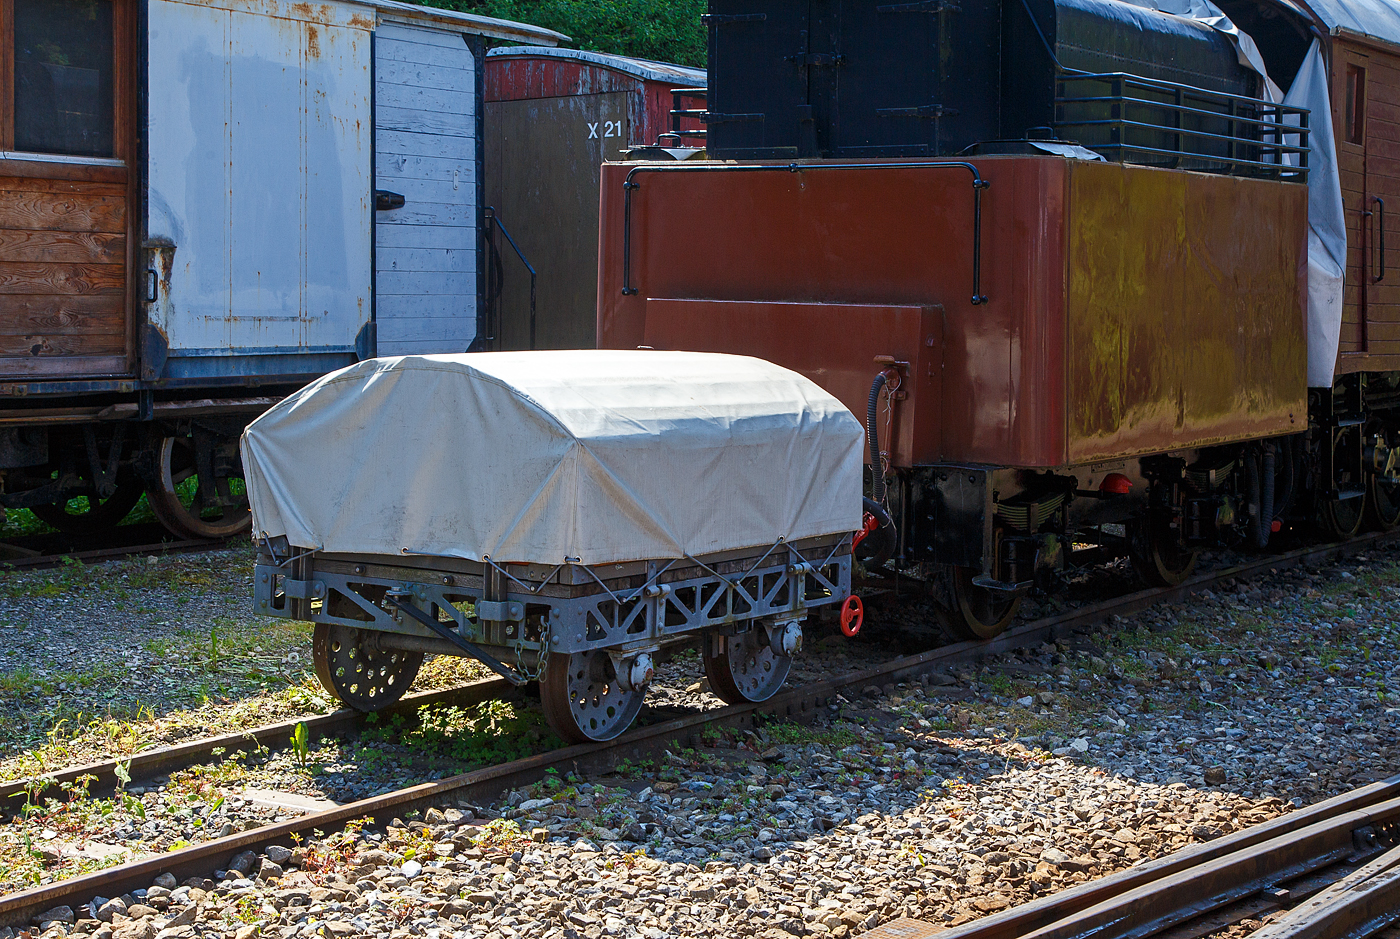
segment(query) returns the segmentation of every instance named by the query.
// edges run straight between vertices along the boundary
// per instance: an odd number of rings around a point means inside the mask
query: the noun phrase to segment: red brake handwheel
[[[840,621],[841,630],[846,637],[854,637],[859,633],[863,623],[863,604],[859,597],[853,594],[847,597],[842,607]]]

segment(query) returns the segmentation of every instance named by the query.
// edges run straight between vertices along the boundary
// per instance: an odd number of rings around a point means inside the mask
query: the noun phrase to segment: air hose
[[[878,406],[879,396],[889,380],[889,370],[882,370],[874,379],[869,393],[866,423],[867,437],[869,446],[872,475],[872,500],[878,504],[883,504],[885,499],[885,487],[883,467],[880,452],[878,433]]]
[[[1254,546],[1260,549],[1266,548],[1270,538],[1274,516],[1275,477],[1276,469],[1276,446],[1271,440],[1262,445],[1262,458],[1259,451],[1252,452],[1248,461],[1248,482],[1251,513],[1250,527]]]
[[[868,401],[866,424],[872,475],[872,496],[863,500],[863,509],[866,519],[875,521],[873,525],[867,524],[865,534],[859,537],[856,544],[863,548],[860,555],[867,568],[879,568],[892,557],[898,545],[898,535],[891,517],[884,506],[886,490],[878,436],[878,404],[880,392],[888,385],[893,388],[898,386],[899,374],[887,368],[879,373],[872,384]]]

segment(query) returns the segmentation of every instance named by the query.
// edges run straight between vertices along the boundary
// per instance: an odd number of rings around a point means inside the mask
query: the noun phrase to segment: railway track
[[[1299,549],[1199,575],[1174,588],[1144,590],[1016,626],[992,640],[951,644],[778,694],[767,701],[691,714],[640,727],[611,741],[567,747],[357,801],[104,870],[0,897],[0,925],[24,925],[35,914],[58,905],[76,905],[95,895],[111,896],[146,885],[163,872],[180,878],[211,873],[236,853],[287,844],[316,831],[332,831],[352,820],[367,817],[381,823],[430,806],[458,802],[485,803],[505,791],[538,781],[549,771],[586,775],[606,773],[623,760],[649,760],[673,745],[699,746],[703,730],[721,727],[748,729],[770,719],[805,720],[850,688],[912,680],[955,664],[1060,638],[1104,620],[1189,596],[1226,580],[1327,561],[1392,542],[1400,533],[1366,535],[1343,543]],[[250,738],[267,747],[285,746],[297,719],[234,735],[197,741],[133,755],[123,768],[134,781],[212,758],[221,747],[246,746]],[[1276,835],[1291,833],[1333,815],[1343,815],[1393,801],[1394,820],[1400,823],[1400,781],[1400,776],[1284,817],[1261,828]],[[487,680],[460,688],[408,696],[399,706],[413,708],[440,701],[483,701],[506,693],[505,680]],[[113,789],[117,780],[116,762],[70,768],[42,777],[52,785],[92,776],[91,792]],[[361,719],[354,711],[339,711],[327,716],[304,718],[313,734],[347,734]],[[1175,855],[1105,880],[1125,884],[1149,871],[1181,872],[1183,861]],[[1197,861],[1219,858],[1221,845],[1253,845],[1249,831],[1184,853]],[[11,807],[25,792],[24,780],[0,785],[0,800]],[[1097,881],[1069,894],[1094,898],[1086,909],[1107,896],[1094,892]],[[1019,939],[1020,933],[1007,932],[968,939]],[[1198,939],[1207,933],[1172,933],[1167,939]],[[1075,939],[1068,934],[1038,935],[1034,939]],[[1024,923],[1051,923],[1037,912]]]
[[[144,523],[115,527],[93,535],[66,534],[59,532],[10,538],[0,543],[0,572],[8,570],[36,570],[50,568],[75,561],[85,564],[99,563],[132,556],[193,553],[221,548],[230,542],[226,539],[176,539],[159,523]]]
[[[1400,775],[1259,825],[952,929],[910,919],[895,920],[866,933],[861,939],[1032,939],[1202,939],[1249,921],[1266,920],[1252,935],[1253,939],[1368,939],[1400,919]]]

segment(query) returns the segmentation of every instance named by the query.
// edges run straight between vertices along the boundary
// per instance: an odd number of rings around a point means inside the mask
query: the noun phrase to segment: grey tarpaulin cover
[[[703,353],[592,350],[409,356],[369,360],[326,376],[274,406],[243,433],[242,460],[257,534],[286,537],[293,546],[343,553],[427,555],[555,565],[570,557],[586,564],[681,557],[856,530],[862,522],[863,427],[841,403],[803,376],[757,358]]]

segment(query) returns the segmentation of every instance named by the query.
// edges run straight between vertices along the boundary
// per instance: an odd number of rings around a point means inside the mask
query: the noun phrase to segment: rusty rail
[[[1363,939],[1400,917],[1400,850],[1392,846],[1400,819],[1400,775],[1261,824],[950,930],[908,919],[877,928],[860,939],[1017,939],[1143,939],[1164,934],[1204,936],[1249,918],[1259,918],[1313,897],[1255,934],[1256,939]]]

